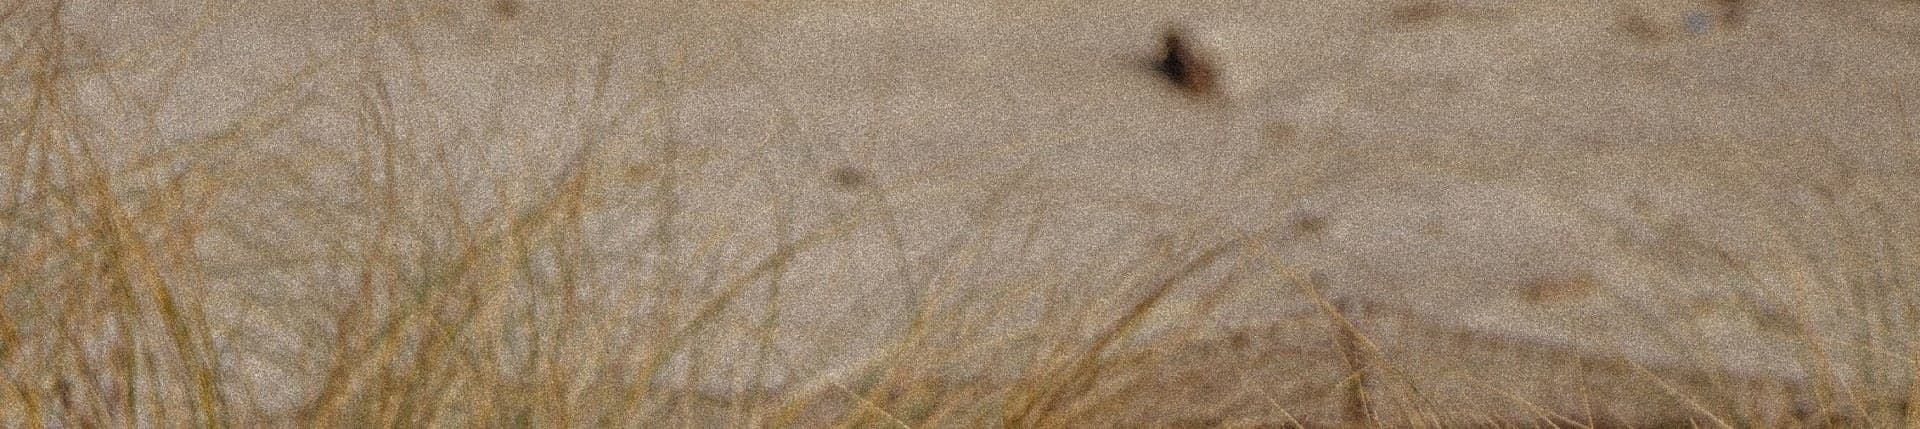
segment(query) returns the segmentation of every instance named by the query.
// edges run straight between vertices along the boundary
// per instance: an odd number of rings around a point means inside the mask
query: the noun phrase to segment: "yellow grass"
[[[999,291],[969,303],[937,293],[900,312],[910,327],[853,376],[804,381],[782,390],[744,389],[726,398],[658,382],[680,361],[700,361],[722,330],[747,331],[763,352],[754,365],[686,365],[689,372],[768,371],[782,361],[766,353],[775,339],[781,279],[797,259],[844,239],[858,229],[890,226],[887,212],[869,203],[810,226],[781,225],[788,236],[759,257],[731,261],[723,245],[735,236],[682,234],[671,225],[701,215],[681,208],[675,189],[709,178],[680,174],[700,156],[664,139],[639,142],[662,151],[650,164],[616,165],[599,161],[591,143],[552,180],[497,177],[482,181],[459,181],[447,153],[457,142],[421,141],[393,129],[398,120],[378,66],[356,92],[366,133],[351,149],[315,148],[295,154],[266,154],[272,133],[301,108],[300,84],[320,67],[309,67],[221,132],[177,147],[157,148],[150,134],[112,132],[73,102],[84,74],[112,71],[70,67],[73,43],[59,30],[62,2],[24,1],[0,5],[0,26],[7,30],[0,67],[0,188],[0,427],[673,427],[692,426],[851,427],[1106,426],[1140,422],[1135,405],[1187,399],[1162,391],[1185,347],[1209,338],[1197,327],[1216,303],[1253,284],[1295,284],[1322,312],[1309,321],[1341,364],[1323,374],[1319,406],[1284,404],[1260,382],[1244,383],[1218,395],[1270,404],[1259,416],[1218,404],[1219,420],[1175,420],[1162,424],[1300,427],[1333,420],[1369,427],[1505,426],[1598,428],[1609,423],[1545,408],[1489,382],[1479,387],[1535,419],[1455,416],[1409,382],[1428,375],[1395,361],[1356,327],[1354,309],[1319,294],[1311,279],[1264,273],[1226,261],[1274,259],[1256,236],[1219,243],[1174,239],[1152,248],[1116,249],[1109,270],[994,286]],[[316,229],[285,228],[275,243],[241,243],[255,253],[243,269],[272,271],[319,261],[352,277],[318,277],[332,296],[289,302],[249,295],[220,282],[202,247],[237,227],[222,211],[254,194],[315,192],[327,183],[314,158],[358,166],[346,179],[363,201],[336,206],[288,207],[285,222],[328,225],[350,211],[371,222]],[[1897,403],[1882,403],[1828,377],[1818,387],[1819,410],[1769,421],[1786,402],[1745,401],[1744,387],[1729,380],[1674,380],[1632,362],[1616,362],[1696,413],[1675,426],[1920,427],[1920,389]],[[646,243],[662,259],[643,282],[612,284],[593,275],[607,263],[587,241],[588,225],[611,193],[640,192],[655,221]],[[216,319],[271,312],[309,353],[265,363],[297,375],[271,379],[300,384],[292,410],[273,410],[256,390],[287,387],[236,382],[256,369],[241,353],[255,347]],[[979,352],[1022,340],[1024,355],[1011,382],[976,382],[940,377],[940,368],[965,363]],[[918,268],[929,290],[956,287],[990,249],[984,236]],[[1020,339],[992,335],[996,302],[1053,298],[1033,332]],[[1910,309],[1860,338],[1901,338],[1906,347],[1886,350],[1889,377],[1909,377],[1920,356],[1913,334],[1892,331],[1916,318]],[[1203,281],[1201,271],[1227,272],[1193,310],[1165,309],[1165,296]],[[1059,288],[1076,284],[1119,285],[1130,294],[1103,306],[1059,297]],[[1148,319],[1170,312],[1189,330],[1143,335]],[[114,105],[133,115],[158,116],[135,99],[115,98]],[[484,182],[499,201],[483,205],[462,200]],[[267,295],[295,281],[239,285]],[[1810,361],[1825,364],[1832,353],[1808,341]],[[766,312],[743,321],[733,308],[751,305]],[[757,380],[757,374],[725,374],[732,379]],[[624,303],[658,303],[627,312]],[[1855,335],[1808,331],[1805,336]]]

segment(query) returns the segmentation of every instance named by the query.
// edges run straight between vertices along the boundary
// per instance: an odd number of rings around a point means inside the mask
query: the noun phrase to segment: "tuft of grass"
[[[1797,301],[1777,325],[1794,333],[1818,382],[1807,391],[1753,400],[1742,380],[1626,361],[1524,355],[1539,345],[1426,330],[1406,315],[1329,297],[1317,278],[1291,270],[1264,237],[1170,237],[1112,249],[1089,268],[1019,266],[1062,209],[1006,214],[1028,184],[1010,179],[957,241],[922,257],[898,242],[874,259],[899,266],[898,285],[921,293],[881,315],[905,322],[870,355],[816,375],[778,349],[792,333],[784,298],[800,287],[795,266],[825,257],[865,233],[897,238],[906,227],[878,176],[855,167],[826,170],[825,182],[857,201],[814,220],[793,200],[764,202],[776,221],[771,233],[695,206],[692,195],[733,184],[700,172],[709,155],[676,138],[671,100],[730,62],[688,46],[662,49],[657,74],[625,81],[612,70],[614,39],[585,65],[563,72],[554,142],[488,126],[433,128],[422,62],[423,27],[454,14],[452,5],[368,3],[371,25],[340,55],[311,59],[207,135],[162,142],[160,108],[180,70],[164,71],[158,95],[109,86],[143,62],[190,63],[186,48],[145,50],[156,58],[102,59],[65,28],[69,2],[22,0],[0,8],[0,240],[0,427],[586,427],[637,426],[867,427],[1278,426],[1285,427],[1614,426],[1606,401],[1653,401],[1686,409],[1689,427],[1910,427],[1920,421],[1919,344],[1910,331],[1920,311],[1911,301],[1878,307],[1876,288],[1909,287],[1914,245],[1902,242],[1824,268],[1805,255],[1780,254]],[[1584,411],[1561,410],[1513,380],[1450,373],[1421,350],[1380,340],[1395,329],[1418,333],[1477,359],[1513,355],[1579,376],[1626,373],[1643,383],[1618,389],[1579,381]],[[1273,316],[1286,333],[1214,332],[1207,328],[1219,308],[1285,287],[1311,311]],[[574,148],[550,170],[471,166],[473,150],[499,150],[535,157],[556,147]],[[1505,415],[1465,415],[1434,390],[1456,379],[1516,411]],[[346,118],[340,141],[306,141],[288,129],[301,118],[324,113]],[[1862,315],[1842,333],[1815,329],[1830,300]],[[484,5],[500,21],[531,22],[530,4],[504,0]],[[1851,374],[1835,362],[1842,356],[1880,355],[1886,363]],[[1432,3],[1394,10],[1409,22],[1433,19]],[[1903,398],[1884,400],[1870,390],[1873,383],[1908,386]],[[685,45],[740,43],[687,29]],[[603,244],[622,229],[643,229],[617,250]],[[216,7],[199,17],[194,34],[228,16]],[[1786,230],[1838,214],[1772,220]],[[615,212],[640,212],[650,223],[616,225]],[[1878,211],[1868,217],[1893,225],[1911,216]],[[636,116],[652,134],[618,134]],[[648,151],[629,163],[614,154],[632,146]],[[1836,237],[1870,237],[1876,231],[1832,231]],[[1867,282],[1859,273],[1882,274],[1893,281]],[[1782,237],[1798,244],[1830,238]],[[781,4],[741,3],[765,11]]]

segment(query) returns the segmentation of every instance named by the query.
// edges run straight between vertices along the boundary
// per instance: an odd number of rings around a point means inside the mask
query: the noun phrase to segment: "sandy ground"
[[[1920,259],[1920,8],[1913,1],[1361,2],[930,2],[731,3],[699,7],[611,2],[381,3],[271,0],[228,4],[68,2],[63,17],[76,96],[92,127],[74,131],[108,154],[128,183],[199,168],[228,183],[209,234],[196,244],[206,268],[211,307],[235,368],[272,409],[294,409],[313,393],[312,369],[315,303],[338,302],[360,273],[329,260],[372,251],[353,238],[379,233],[378,217],[412,213],[423,231],[540,200],[576,171],[597,171],[584,231],[584,275],[607,290],[584,293],[600,311],[636,313],[632,326],[606,328],[611,338],[647,334],[643,315],[679,304],[617,285],[685,284],[688,296],[716,296],[733,283],[749,285],[700,338],[708,352],[684,357],[661,381],[716,396],[856,377],[927,310],[981,331],[950,344],[960,360],[942,376],[997,384],[1050,339],[1094,334],[1146,296],[1158,279],[1214,249],[1220,253],[1184,276],[1134,340],[1164,350],[1149,373],[1166,375],[1164,407],[1132,407],[1138,419],[1273,418],[1275,406],[1321,422],[1352,416],[1337,391],[1356,347],[1371,350],[1374,395],[1392,398],[1410,388],[1460,419],[1601,414],[1628,421],[1662,421],[1698,411],[1674,392],[1763,392],[1804,408],[1837,385],[1872,404],[1897,403],[1912,385]],[[1223,80],[1214,93],[1185,93],[1150,69],[1168,29],[1181,28],[1214,60]],[[427,233],[393,239],[396,260],[430,253],[448,239]],[[767,326],[776,331],[773,371],[746,376],[754,362]],[[763,279],[754,264],[786,249],[805,249]],[[0,100],[26,92],[25,78],[6,76]],[[382,195],[366,184],[402,183],[399,193]],[[1265,395],[1224,395],[1252,383]],[[0,115],[7,135],[26,120]]]

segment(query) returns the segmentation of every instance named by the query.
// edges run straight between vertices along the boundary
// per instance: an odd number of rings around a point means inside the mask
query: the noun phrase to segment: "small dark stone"
[[[1171,29],[1163,35],[1164,53],[1154,67],[1159,74],[1186,92],[1197,95],[1212,94],[1215,90],[1215,78],[1216,72],[1213,65],[1207,59],[1200,56],[1190,44],[1189,38],[1181,29]]]

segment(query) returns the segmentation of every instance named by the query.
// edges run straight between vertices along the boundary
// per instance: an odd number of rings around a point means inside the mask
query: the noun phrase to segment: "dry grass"
[[[991,283],[996,293],[962,299],[934,291],[900,313],[909,323],[871,361],[846,365],[852,373],[791,384],[793,389],[737,388],[723,395],[670,381],[680,377],[759,381],[785,364],[774,353],[782,281],[796,262],[863,229],[899,228],[872,197],[816,223],[783,222],[771,246],[732,254],[725,243],[748,240],[741,226],[685,208],[681,190],[714,179],[685,174],[701,155],[666,137],[621,143],[655,149],[648,162],[624,165],[602,161],[609,114],[581,113],[581,147],[555,176],[531,180],[507,174],[470,181],[457,164],[457,146],[399,130],[388,69],[373,58],[322,58],[250,107],[221,132],[162,148],[151,130],[126,132],[91,105],[151,123],[160,116],[145,99],[109,91],[105,101],[78,102],[86,82],[115,73],[113,64],[90,63],[84,44],[61,30],[62,1],[18,1],[0,7],[0,223],[0,427],[525,427],[681,426],[1028,427],[1102,426],[1153,421],[1171,425],[1300,427],[1336,421],[1382,427],[1480,426],[1599,427],[1614,423],[1541,406],[1491,380],[1480,387],[1534,419],[1457,415],[1419,388],[1424,368],[1392,358],[1397,352],[1368,338],[1354,306],[1321,296],[1313,280],[1253,268],[1273,257],[1255,236],[1223,241],[1169,239],[1145,248],[1115,250],[1108,270]],[[1740,381],[1709,376],[1689,381],[1630,362],[1590,364],[1645,375],[1640,387],[1670,394],[1658,400],[1694,411],[1675,426],[1917,427],[1920,389],[1893,403],[1828,378],[1817,389],[1815,408],[1782,413],[1792,402],[1747,401]],[[1275,339],[1312,342],[1296,354],[1273,356],[1257,334],[1209,335],[1199,327],[1212,308],[1238,291],[1274,284],[1293,286],[1318,309],[1297,322],[1319,337]],[[304,84],[337,63],[368,65],[346,98],[357,104],[355,143],[286,152],[274,132],[309,106]],[[595,221],[610,205],[652,213],[637,281],[608,281],[607,266],[631,263],[590,244]],[[916,267],[915,287],[936,291],[979,286],[963,276],[993,267],[994,240],[985,232]],[[1887,378],[1907,378],[1920,355],[1920,343],[1898,330],[1917,317],[1910,308],[1863,324],[1861,346],[1890,357]],[[1317,369],[1294,383],[1249,382],[1231,369],[1256,355],[1270,366]],[[946,376],[947,368],[978,364],[982,356],[1002,358],[1015,376],[1005,380]],[[722,333],[753,339],[757,362],[730,366],[722,358]],[[1039,322],[1012,335],[992,325],[1021,315],[998,312],[1040,301]],[[1207,291],[1193,308],[1168,309],[1167,297],[1200,282]],[[1116,284],[1112,300],[1068,296],[1062,287]],[[872,179],[857,170],[835,170],[829,178],[852,193]],[[291,337],[261,338],[240,327],[266,320]],[[1026,228],[1015,221],[987,217],[976,228],[989,231]],[[280,203],[279,218],[251,215],[241,206]],[[479,144],[526,145],[508,136],[481,134]],[[1824,364],[1835,353],[1809,341],[1812,361]],[[511,18],[524,6],[499,0],[492,11]],[[1155,318],[1172,318],[1177,330],[1148,332]],[[685,72],[662,81],[701,75],[698,63],[678,63]],[[1190,415],[1152,415],[1156,402]],[[247,252],[237,263],[207,249]],[[1422,6],[1406,9],[1411,21],[1432,15]],[[263,353],[293,343],[304,353]],[[348,200],[329,200],[342,185],[351,191]],[[1282,399],[1279,384],[1304,386]],[[496,195],[485,205],[460,196]],[[279,290],[311,283],[319,292]],[[588,72],[585,87],[606,88]],[[1809,338],[1854,333],[1804,332]],[[604,93],[583,94],[587,107]]]

